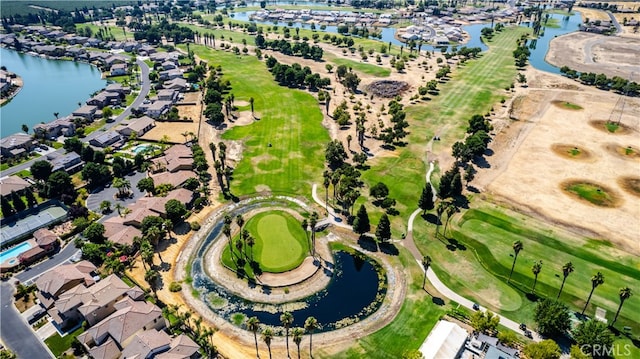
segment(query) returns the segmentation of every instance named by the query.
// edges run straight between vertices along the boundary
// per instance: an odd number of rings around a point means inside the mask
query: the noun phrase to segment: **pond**
[[[322,327],[319,331],[333,330],[355,322],[375,312],[386,294],[387,279],[382,268],[376,261],[357,251],[349,252],[341,250],[334,252],[334,274],[327,287],[303,300],[277,305],[254,303],[232,293],[207,275],[202,266],[202,259],[213,241],[221,238],[222,220],[214,227],[196,252],[191,268],[190,274],[193,279],[193,286],[200,294],[200,299],[207,304],[212,311],[231,322],[239,315],[246,317],[257,316],[261,323],[274,326],[280,326],[280,314],[285,311],[284,306],[294,315],[294,326],[302,326],[307,317],[314,316]],[[234,216],[257,207],[257,205],[247,205],[229,214]]]
[[[94,66],[88,64],[71,61],[52,60],[20,53],[16,51],[3,48],[0,48],[0,64],[6,67],[8,71],[15,73],[23,79],[24,87],[11,101],[0,108],[0,137],[4,137],[21,131],[21,125],[26,124],[31,132],[34,125],[44,122],[49,122],[55,119],[54,113],[58,113],[60,118],[66,116],[79,107],[78,103],[84,103],[92,93],[106,86],[106,81],[101,78],[101,72]]]

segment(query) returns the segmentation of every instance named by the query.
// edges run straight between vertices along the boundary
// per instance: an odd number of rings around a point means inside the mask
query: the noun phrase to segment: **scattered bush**
[[[172,292],[178,292],[182,290],[182,287],[180,283],[176,282],[171,282],[169,286],[169,291]]]

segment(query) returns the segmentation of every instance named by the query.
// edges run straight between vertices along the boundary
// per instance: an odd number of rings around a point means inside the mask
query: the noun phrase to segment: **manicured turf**
[[[608,243],[592,240],[587,242],[567,235],[559,230],[552,231],[547,227],[530,218],[510,212],[506,213],[492,208],[470,209],[459,219],[454,219],[450,236],[458,240],[458,248],[454,250],[447,249],[447,244],[433,237],[435,226],[418,218],[414,232],[414,237],[424,251],[432,256],[434,261],[432,265],[442,280],[455,291],[488,305],[487,299],[494,297],[480,295],[488,289],[495,288],[494,293],[500,293],[501,312],[510,318],[533,325],[532,316],[534,303],[525,296],[530,292],[533,281],[531,270],[534,261],[543,260],[543,265],[536,288],[537,295],[555,298],[562,280],[562,266],[571,260],[576,270],[568,277],[560,299],[576,311],[581,311],[591,288],[590,277],[599,270],[605,275],[605,283],[596,289],[586,314],[592,316],[597,305],[607,310],[607,318],[611,321],[619,303],[617,290],[627,285],[633,288],[640,286],[640,272],[636,258],[612,247]],[[631,319],[640,309],[640,301],[633,298],[625,302],[616,326],[630,325],[637,327],[637,323]],[[517,240],[523,241],[524,250],[519,254],[510,286],[506,282],[513,259],[512,243]],[[494,310],[500,308],[490,306]]]
[[[447,83],[439,85],[440,95],[434,97],[426,104],[420,104],[406,107],[407,117],[410,125],[407,129],[410,133],[407,147],[399,147],[394,155],[377,157],[370,161],[371,169],[363,174],[363,179],[370,186],[380,181],[385,183],[390,188],[390,196],[398,201],[397,207],[402,218],[396,218],[392,221],[394,235],[398,236],[406,230],[406,219],[417,206],[417,201],[424,183],[427,165],[425,155],[426,144],[437,131],[442,139],[433,143],[433,152],[447,151],[453,143],[463,137],[469,118],[474,114],[484,114],[503,97],[504,88],[509,86],[514,80],[516,73],[512,52],[515,48],[517,38],[531,30],[520,27],[510,27],[494,36],[493,40],[488,43],[490,50],[482,53],[480,58],[470,61],[462,67],[453,71],[452,78]],[[361,203],[369,201],[362,196],[355,208]]]
[[[265,190],[270,190],[276,193],[294,193],[309,197],[311,193],[311,182],[321,180],[324,158],[324,150],[330,136],[322,126],[322,114],[316,99],[310,94],[304,91],[282,87],[275,82],[263,63],[254,56],[236,56],[231,53],[213,50],[202,46],[190,46],[196,55],[214,65],[221,65],[224,73],[223,79],[230,81],[236,101],[247,101],[253,96],[255,111],[260,120],[246,126],[234,127],[223,134],[223,139],[241,141],[243,145],[243,156],[234,171],[231,189],[233,194],[238,195],[250,194]]]
[[[255,244],[253,248],[253,260],[257,262],[263,272],[281,273],[298,267],[309,254],[309,242],[306,234],[299,222],[289,213],[282,211],[269,211],[260,213],[249,219],[244,227],[255,237]],[[222,255],[222,263],[231,268],[237,267],[227,244]],[[246,273],[251,277],[255,276],[248,262],[244,268]],[[238,255],[237,249],[234,247],[234,256]],[[244,253],[249,253],[247,248]],[[234,241],[239,238],[235,237]]]
[[[256,244],[254,247],[255,260],[259,263],[263,271],[272,272],[284,272],[298,267],[309,253],[309,246],[307,237],[299,222],[294,217],[287,213],[282,211],[272,211],[261,213],[251,218],[247,224],[247,228],[256,238]]]
[[[604,189],[596,185],[588,183],[571,183],[565,187],[565,190],[574,194],[587,201],[591,203],[599,206],[603,206],[607,207],[613,205],[614,200],[608,192]]]
[[[81,327],[73,332],[63,337],[62,337],[57,333],[52,336],[48,338],[44,341],[51,351],[56,357],[60,355],[65,351],[71,348],[71,344],[76,337],[85,330]]]

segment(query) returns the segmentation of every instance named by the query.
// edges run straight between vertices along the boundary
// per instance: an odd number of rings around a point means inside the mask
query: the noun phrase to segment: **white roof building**
[[[463,349],[468,336],[468,332],[456,324],[448,321],[440,320],[432,330],[419,349],[425,359],[458,358]]]

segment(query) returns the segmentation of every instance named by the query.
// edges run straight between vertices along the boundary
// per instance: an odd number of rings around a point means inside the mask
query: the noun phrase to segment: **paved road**
[[[611,11],[606,11],[612,22],[612,23],[616,28],[616,34],[620,34],[622,31],[623,30],[621,26],[614,15],[613,15]]]
[[[22,317],[13,304],[13,296],[14,288],[12,283],[4,282],[0,284],[0,295],[1,311],[0,330],[5,345],[16,354],[18,358],[25,358],[29,359],[34,358],[52,358],[54,357],[43,343],[39,339],[31,328]]]
[[[139,191],[137,187],[137,184],[141,179],[146,177],[145,172],[135,172],[134,174],[125,176],[125,179],[130,181],[131,187],[132,197],[122,200],[116,200],[115,196],[118,190],[114,187],[105,188],[99,192],[90,194],[86,201],[86,206],[89,210],[100,213],[100,203],[105,200],[111,202],[113,211],[115,211],[115,204],[118,203],[124,206],[135,202],[140,198],[144,196],[144,193]]]
[[[142,82],[140,91],[138,95],[131,105],[126,108],[121,114],[116,117],[114,121],[106,124],[103,128],[104,130],[108,130],[117,125],[129,116],[133,108],[137,108],[142,104],[150,90],[151,86],[151,83],[148,76],[149,74],[149,68],[144,61],[137,59],[136,63],[138,64],[141,71],[141,76]],[[8,176],[24,170],[28,170],[35,161],[43,159],[39,157],[12,167],[1,172],[0,177]],[[102,134],[104,131],[98,130],[93,132],[84,138],[80,139],[87,144],[92,139]],[[61,148],[55,151],[60,154],[64,154],[65,150]]]

